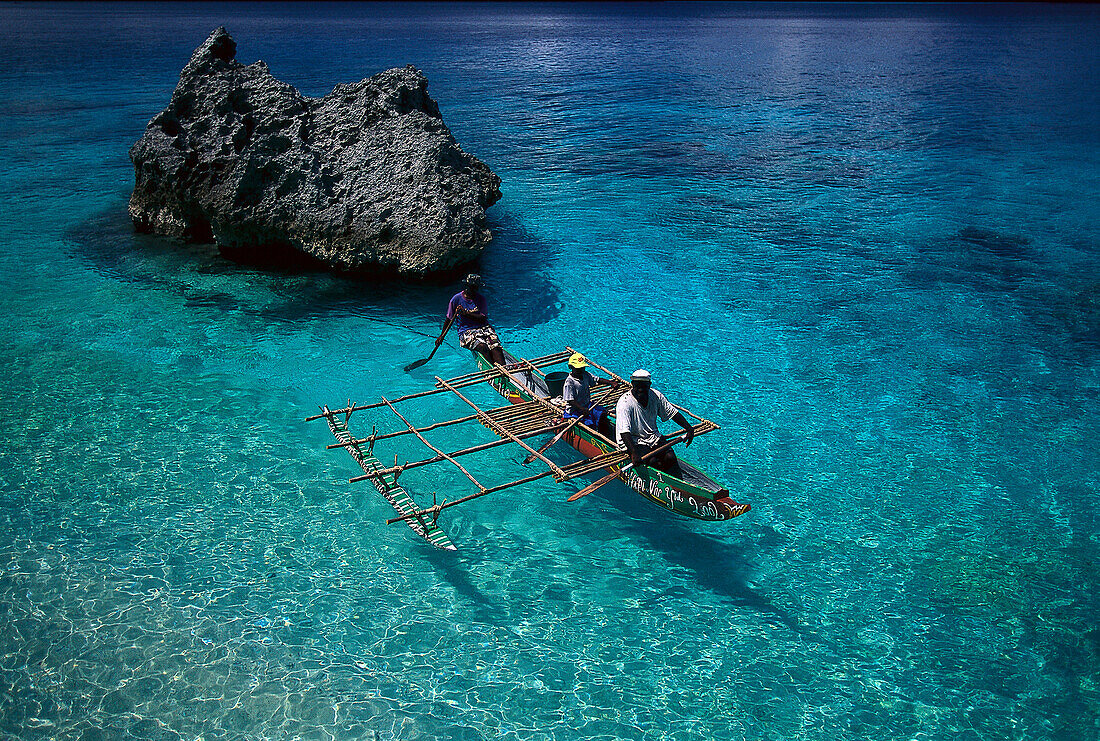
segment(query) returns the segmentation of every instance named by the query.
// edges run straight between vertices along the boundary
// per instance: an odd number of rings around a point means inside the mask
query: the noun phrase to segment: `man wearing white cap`
[[[595,429],[610,440],[613,434],[606,408],[601,405],[593,405],[591,401],[591,388],[601,385],[612,385],[619,382],[596,377],[587,371],[588,364],[586,358],[580,353],[573,353],[567,362],[571,372],[563,384],[562,397],[566,405],[563,415],[566,419],[581,418],[584,425]]]
[[[694,435],[693,429],[680,412],[658,391],[651,388],[651,375],[647,370],[639,369],[631,375],[631,391],[620,396],[616,409],[616,434],[621,448],[630,454],[632,462],[636,467],[642,465],[642,456],[666,443],[667,439],[660,434],[657,424],[658,417],[664,421],[671,419],[686,430],[685,445],[690,445]],[[672,449],[668,449],[647,460],[646,464],[678,477],[682,477],[682,470]]]

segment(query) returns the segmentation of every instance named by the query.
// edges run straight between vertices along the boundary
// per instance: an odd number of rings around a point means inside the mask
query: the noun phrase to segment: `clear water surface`
[[[1001,6],[30,4],[0,4],[0,738],[562,739],[1088,739],[1100,734],[1100,521],[1100,77],[1100,15],[1089,7]],[[489,211],[496,238],[483,258],[495,322],[511,349],[529,357],[576,345],[623,374],[644,365],[667,394],[722,424],[689,453],[755,509],[729,525],[677,520],[616,485],[568,505],[569,487],[549,483],[473,502],[443,519],[461,551],[437,553],[385,519],[392,511],[367,485],[346,483],[357,471],[320,424],[301,422],[319,404],[401,395],[472,367],[453,338],[428,365],[408,375],[400,367],[427,352],[451,286],[409,288],[239,268],[208,250],[133,235],[124,210],[133,178],[126,151],[167,100],[190,53],[219,24],[236,37],[241,61],[266,60],[274,74],[313,96],[395,65],[420,66],[457,140],[502,176],[504,199]],[[469,493],[463,478],[443,468],[406,477],[423,496]],[[516,453],[498,453],[478,466],[501,481],[525,471]],[[446,401],[412,408],[419,422],[462,412]],[[442,446],[466,442],[440,431]]]

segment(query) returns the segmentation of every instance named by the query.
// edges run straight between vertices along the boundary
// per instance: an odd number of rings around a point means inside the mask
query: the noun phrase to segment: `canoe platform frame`
[[[511,359],[507,366],[482,364],[482,370],[448,379],[436,377],[433,389],[367,404],[354,404],[349,400],[346,407],[334,410],[322,405],[321,413],[306,418],[306,422],[324,418],[337,441],[326,449],[346,449],[365,473],[349,479],[350,484],[369,480],[399,515],[386,521],[390,524],[403,521],[419,536],[437,548],[455,550],[455,546],[437,523],[440,511],[477,498],[552,476],[556,481],[564,482],[602,470],[615,471],[629,461],[629,455],[593,430],[585,428],[585,434],[596,437],[605,444],[600,451],[574,463],[559,466],[527,441],[532,438],[565,431],[571,420],[562,417],[563,408],[549,399],[531,392],[530,381],[533,373],[545,378],[541,369],[564,363],[575,350],[568,349],[533,359]],[[435,502],[429,507],[420,507],[399,481],[404,471],[445,461],[452,463],[478,490],[452,501]],[[457,458],[504,445],[514,445],[526,450],[529,460],[539,459],[546,469],[500,485],[484,486]],[[397,405],[437,394],[449,394],[470,406],[471,414],[418,427],[399,410]],[[495,435],[496,440],[449,452],[436,448],[424,435],[427,431],[476,421]],[[412,434],[434,454],[419,460],[386,466],[373,454],[376,442]],[[355,438],[348,427],[353,412],[386,407],[402,422],[404,428],[380,434],[375,426],[367,437]],[[486,410],[470,399],[462,390],[488,383],[510,403]],[[629,392],[629,383],[589,360],[589,364],[607,374],[621,385],[600,394],[601,401],[611,410],[623,394]],[[696,422],[692,427],[696,436],[719,429],[715,423],[677,407]]]

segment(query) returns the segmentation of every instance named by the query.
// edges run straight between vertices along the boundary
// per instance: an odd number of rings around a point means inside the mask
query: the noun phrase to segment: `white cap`
[[[651,375],[649,371],[644,369],[638,369],[632,373],[631,377],[631,381],[640,381],[651,382]]]

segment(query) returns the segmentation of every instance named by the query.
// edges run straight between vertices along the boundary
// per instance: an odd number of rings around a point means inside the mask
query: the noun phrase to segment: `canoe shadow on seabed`
[[[750,586],[750,562],[757,545],[746,536],[739,538],[735,535],[722,539],[694,530],[699,526],[722,527],[724,523],[707,523],[690,521],[672,513],[664,511],[641,499],[623,484],[615,481],[589,496],[608,508],[604,515],[609,518],[608,525],[624,535],[644,542],[647,549],[691,573],[699,586],[727,600],[737,607],[753,610],[770,622],[780,624],[802,635],[807,634],[795,615],[770,601],[764,594]],[[724,526],[732,528],[750,525],[744,520],[753,516],[751,511]],[[656,600],[668,595],[663,593]]]
[[[452,551],[442,551],[428,546],[424,556],[434,569],[436,573],[454,589],[456,597],[466,600],[474,621],[490,625],[505,626],[509,624],[507,612],[500,603],[489,598],[468,575],[481,559],[476,557],[461,556]]]
[[[592,496],[599,499],[590,503],[605,510],[592,516],[603,518],[608,526],[623,536],[637,541],[648,550],[692,574],[699,587],[709,590],[736,607],[753,610],[768,622],[785,627],[804,638],[825,643],[815,632],[800,624],[797,616],[777,605],[749,584],[752,556],[759,548],[777,544],[775,531],[764,525],[762,534],[755,538],[731,536],[726,540],[693,530],[695,526],[721,526],[721,523],[695,523],[659,509],[642,500],[632,501],[637,495],[618,482],[613,482]],[[508,624],[508,611],[497,601],[489,598],[469,575],[478,564],[495,558],[478,545],[478,537],[466,533],[473,541],[459,545],[459,552],[423,548],[423,555],[437,574],[453,588],[456,596],[467,603],[476,621],[503,626]],[[648,600],[659,600],[688,593],[690,587],[669,587]],[[570,530],[569,537],[576,537],[576,531]],[[597,548],[600,544],[593,540],[592,547]]]

